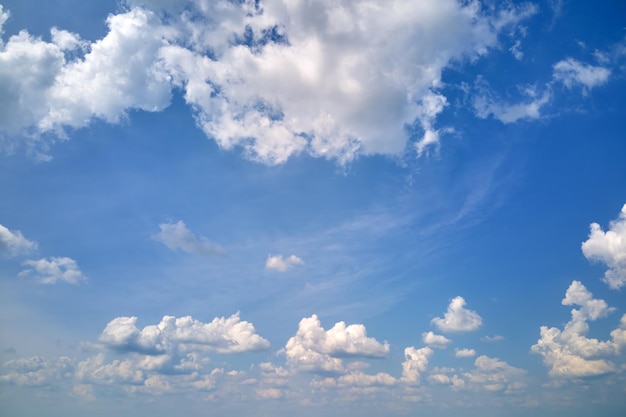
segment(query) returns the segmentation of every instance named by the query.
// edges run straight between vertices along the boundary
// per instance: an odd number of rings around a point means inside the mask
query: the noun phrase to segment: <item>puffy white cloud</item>
[[[41,357],[37,356],[14,359],[2,363],[2,370],[8,372],[0,374],[0,382],[8,383],[23,386],[39,386],[55,384],[65,379],[71,378],[73,374],[73,361],[67,357],[60,357],[53,361],[48,361]]]
[[[211,242],[205,237],[198,237],[187,228],[183,221],[180,220],[175,223],[164,223],[159,225],[161,231],[152,238],[162,243],[172,250],[180,249],[186,252],[205,257],[219,256],[223,256],[225,252],[220,246]]]
[[[566,87],[571,88],[576,85],[581,85],[585,91],[604,84],[608,81],[610,74],[610,70],[606,68],[582,63],[572,58],[568,58],[560,61],[554,65],[554,70],[553,75],[554,79],[563,83]]]
[[[609,224],[609,229],[605,232],[598,223],[591,223],[589,237],[581,246],[584,255],[587,259],[604,263],[608,268],[604,276],[604,281],[613,289],[619,289],[626,285],[626,203],[622,208],[618,218]]]
[[[455,349],[455,356],[458,357],[473,357],[476,355],[476,351],[473,349],[466,348],[462,349],[457,349],[459,348]]]
[[[442,332],[464,332],[476,330],[482,325],[482,318],[475,312],[464,308],[466,303],[462,296],[456,296],[450,303],[448,309],[443,318],[439,317],[432,319],[431,323],[438,327]]]
[[[147,326],[140,330],[136,325],[137,317],[119,317],[109,322],[99,338],[100,343],[111,349],[155,355],[174,352],[198,350],[222,353],[234,353],[269,348],[269,342],[257,334],[253,324],[239,319],[239,312],[227,318],[216,318],[209,323],[203,323],[189,316],[177,318],[172,316],[164,316],[159,324]]]
[[[427,370],[430,356],[433,354],[433,350],[428,347],[417,349],[413,347],[408,347],[404,349],[405,360],[402,364],[402,375],[401,380],[406,383],[411,384],[416,384],[420,382],[421,375]]]
[[[20,278],[33,277],[43,284],[53,284],[60,280],[72,284],[78,284],[87,280],[79,268],[75,260],[68,257],[52,257],[36,260],[27,260],[22,264],[32,268],[21,271],[18,275]]]
[[[523,369],[516,368],[497,358],[491,358],[483,355],[478,357],[474,363],[475,367],[472,371],[462,374],[465,381],[464,388],[474,388],[483,389],[489,391],[505,391],[510,392],[517,391],[524,387],[524,383],[520,381],[526,373]]]
[[[75,376],[79,382],[101,385],[136,384],[143,384],[146,379],[146,373],[137,367],[135,362],[131,359],[119,360],[114,360],[110,363],[106,363],[104,354],[99,354],[77,363]]]
[[[19,230],[12,231],[0,223],[0,253],[4,253],[10,256],[15,256],[29,253],[37,249],[37,242],[31,241],[25,238]],[[1,9],[0,10],[0,16],[2,16]]]
[[[180,88],[187,103],[193,108],[200,128],[223,148],[241,147],[250,158],[271,164],[281,163],[301,151],[346,162],[360,153],[400,154],[407,146],[406,125],[420,125],[425,134],[415,145],[418,155],[438,143],[440,130],[433,126],[447,99],[437,92],[443,70],[453,61],[477,58],[498,45],[498,34],[536,12],[534,5],[483,7],[477,2],[459,2],[455,0],[430,0],[417,2],[370,0],[355,2],[324,0],[314,2],[274,0],[233,2],[228,0],[178,2],[170,0],[127,0],[131,9],[107,18],[109,33],[98,41],[86,43],[76,34],[53,28],[51,43],[22,32],[0,45],[0,92],[4,98],[0,121],[0,130],[34,142],[41,132],[54,131],[62,136],[63,126],[83,127],[96,117],[113,123],[123,119],[130,108],[157,112],[169,104],[172,87]]]
[[[451,340],[442,335],[437,335],[430,331],[422,334],[423,343],[432,347],[439,348],[445,348],[451,341]]]
[[[284,272],[294,266],[299,265],[304,265],[304,261],[295,255],[291,255],[284,258],[283,255],[270,255],[265,262],[265,267],[268,269],[273,269],[277,271]]]
[[[354,324],[346,326],[345,322],[339,322],[326,332],[322,327],[317,315],[313,315],[309,318],[304,318],[300,321],[296,335],[290,338],[285,347],[285,352],[287,359],[287,363],[295,369],[316,372],[325,372],[340,373],[346,370],[341,358],[352,357],[385,357],[389,351],[389,346],[388,342],[380,343],[375,339],[367,336],[366,327],[361,324]]]
[[[589,330],[588,320],[592,321],[605,316],[615,309],[609,307],[604,300],[594,299],[591,293],[578,281],[573,281],[566,292],[566,296],[562,301],[562,305],[579,305],[581,309],[572,309],[571,314],[572,318],[565,326],[563,330],[554,327],[540,326],[540,338],[536,344],[531,347],[532,352],[542,355],[545,366],[550,367],[549,374],[555,377],[580,377],[604,374],[615,370],[615,364],[603,358],[618,353],[621,337],[621,327],[611,333],[614,340],[604,341],[586,337]]]

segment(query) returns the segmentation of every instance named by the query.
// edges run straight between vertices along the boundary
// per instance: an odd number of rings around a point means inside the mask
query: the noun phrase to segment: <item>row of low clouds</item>
[[[581,244],[583,255],[591,261],[599,262],[607,266],[603,279],[611,289],[619,289],[626,285],[626,203],[616,219],[610,222],[609,227],[606,231],[597,223],[591,223],[589,238]],[[184,222],[180,220],[176,222],[163,223],[159,225],[160,231],[152,237],[155,240],[162,243],[171,250],[180,250],[202,257],[224,256],[226,252],[222,247],[203,236],[198,236],[188,229]],[[40,282],[49,283],[60,281],[75,283],[82,282],[85,278],[73,259],[66,257],[51,257],[37,260],[29,260],[24,262],[28,269],[19,274],[23,277],[38,275]],[[459,296],[452,300],[445,316],[432,319],[432,323],[445,332],[458,332],[475,330],[481,326],[482,320],[478,314],[465,308],[465,300]],[[0,254],[10,257],[30,254],[37,250],[37,242],[29,240],[18,230],[12,230],[0,224]],[[268,269],[283,272],[297,266],[304,265],[304,260],[293,254],[288,256],[278,255],[269,255],[264,266]]]
[[[444,129],[436,128],[436,118],[448,104],[440,89],[442,72],[450,63],[475,59],[500,46],[499,35],[538,12],[532,4],[483,6],[479,3],[444,0],[413,2],[390,0],[294,2],[275,0],[233,2],[228,0],[175,2],[127,0],[127,10],[107,17],[108,34],[93,42],[82,40],[79,35],[53,27],[49,42],[23,31],[0,43],[0,94],[4,97],[0,110],[0,132],[9,139],[2,142],[9,150],[23,143],[42,159],[50,158],[39,135],[48,131],[62,138],[68,128],[86,127],[96,118],[115,123],[125,118],[129,110],[160,111],[168,107],[174,89],[179,90],[194,113],[199,127],[225,149],[240,147],[249,158],[276,165],[301,152],[346,162],[360,153],[398,154],[405,150],[409,140],[404,126],[419,125],[424,133],[414,144],[417,155],[438,144]],[[493,116],[505,122],[537,116],[551,97],[545,92],[523,104],[506,105],[478,89],[474,107],[479,117]],[[606,82],[610,74],[607,68],[581,63],[570,58],[554,65],[554,81],[570,87],[581,85],[587,90]],[[0,8],[0,31],[10,12]],[[514,42],[519,53],[521,38]]]

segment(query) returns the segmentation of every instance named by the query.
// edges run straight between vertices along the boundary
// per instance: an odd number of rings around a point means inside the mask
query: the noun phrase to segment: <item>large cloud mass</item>
[[[126,11],[107,17],[109,31],[104,38],[90,43],[69,32],[53,28],[50,42],[23,31],[0,44],[0,93],[2,97],[0,131],[9,137],[30,138],[28,146],[36,146],[40,134],[51,131],[62,137],[65,127],[85,127],[94,117],[117,123],[131,109],[158,111],[168,106],[173,87],[179,89],[195,113],[199,127],[225,149],[241,147],[250,158],[274,165],[301,151],[346,162],[360,153],[398,154],[407,147],[406,125],[420,125],[424,135],[415,144],[418,155],[439,141],[439,131],[433,123],[446,104],[446,98],[436,91],[444,68],[453,61],[478,57],[497,45],[499,33],[537,10],[529,5],[505,8],[481,7],[479,2],[378,0],[263,1],[193,0],[188,2],[131,0]],[[0,9],[0,26],[8,15]],[[18,142],[3,140],[11,148]]]

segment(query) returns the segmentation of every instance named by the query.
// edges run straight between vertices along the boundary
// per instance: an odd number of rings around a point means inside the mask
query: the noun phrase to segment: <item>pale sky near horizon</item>
[[[295,0],[121,0],[108,2],[0,0],[0,415],[13,417],[136,416],[460,416],[588,416],[614,416],[626,412],[626,5],[619,1]]]

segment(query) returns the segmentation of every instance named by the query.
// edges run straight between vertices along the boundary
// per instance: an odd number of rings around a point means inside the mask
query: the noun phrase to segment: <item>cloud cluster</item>
[[[30,253],[37,249],[37,242],[31,241],[25,238],[19,230],[12,231],[0,223],[0,254],[5,254],[11,257]]]
[[[313,315],[308,318],[304,318],[300,321],[296,335],[289,339],[284,350],[289,365],[294,369],[315,372],[341,373],[347,371],[342,359],[350,357],[385,357],[389,351],[389,346],[388,342],[380,343],[375,339],[367,336],[367,332],[365,326],[361,324],[354,324],[346,326],[345,322],[339,322],[327,331],[323,328],[317,316]]]
[[[249,158],[276,165],[301,152],[346,162],[360,153],[398,154],[406,148],[408,137],[405,126],[418,125],[425,132],[415,145],[417,154],[438,143],[440,130],[433,126],[447,99],[436,91],[443,71],[451,62],[479,57],[498,45],[498,34],[536,12],[536,7],[526,4],[517,6],[483,7],[477,2],[459,2],[455,0],[431,0],[418,2],[367,0],[361,2],[322,0],[315,2],[273,0],[236,2],[192,0],[187,2],[128,0],[128,10],[107,17],[108,34],[92,43],[81,40],[80,35],[53,28],[49,42],[23,31],[0,44],[0,93],[4,97],[0,109],[0,131],[12,137],[20,137],[33,147],[42,133],[51,131],[63,138],[65,127],[82,128],[96,118],[114,123],[124,118],[130,109],[160,111],[169,105],[173,87],[180,90],[195,114],[199,127],[225,149],[241,147]]]
[[[59,281],[65,282],[71,284],[78,284],[87,280],[87,278],[79,268],[75,260],[68,257],[52,257],[36,260],[27,260],[22,264],[31,268],[24,270],[17,275],[21,278],[33,277],[43,284],[53,284]]]
[[[608,268],[604,276],[604,281],[613,289],[619,289],[626,285],[626,203],[622,208],[618,218],[610,223],[609,228],[605,233],[598,223],[591,223],[589,237],[581,246],[584,255],[587,259],[604,263]]]
[[[108,348],[121,351],[134,352],[150,355],[157,355],[199,350],[208,352],[231,353],[265,349],[269,348],[269,342],[257,334],[253,324],[246,321],[241,321],[238,312],[229,317],[216,318],[209,323],[203,323],[189,316],[177,318],[172,316],[164,316],[159,324],[146,326],[141,330],[136,325],[137,317],[118,317],[109,322],[99,337],[99,342]]]
[[[482,318],[475,312],[464,307],[466,303],[463,297],[459,296],[452,299],[443,318],[439,317],[432,319],[431,323],[438,327],[442,332],[464,332],[473,331],[479,328],[482,324]]]
[[[626,328],[626,315],[622,319],[620,327],[611,333],[612,340],[603,341],[593,338],[585,337],[589,330],[588,321],[593,321],[606,316],[614,310],[603,300],[595,299],[582,283],[578,281],[573,281],[567,290],[565,297],[562,301],[562,305],[575,305],[581,308],[571,310],[571,319],[562,330],[554,327],[540,326],[540,339],[531,348],[532,352],[539,354],[543,357],[544,364],[550,368],[549,372],[550,376],[567,378],[599,375],[615,371],[615,365],[605,358],[617,354],[626,341],[623,336]]]
[[[295,266],[304,264],[303,260],[297,256],[291,255],[287,257],[283,257],[282,255],[269,255],[266,261],[265,268],[275,270],[281,272],[285,272]]]
[[[582,86],[585,92],[597,86],[603,85],[608,81],[611,71],[604,67],[585,64],[572,58],[568,58],[560,61],[554,65],[554,71],[553,75],[554,79],[563,83],[568,89],[578,85]]]
[[[186,252],[205,257],[222,256],[225,254],[224,250],[218,245],[211,242],[205,237],[198,237],[186,227],[183,221],[180,220],[175,223],[163,223],[159,225],[161,231],[152,238],[162,243],[172,250],[182,250]]]

